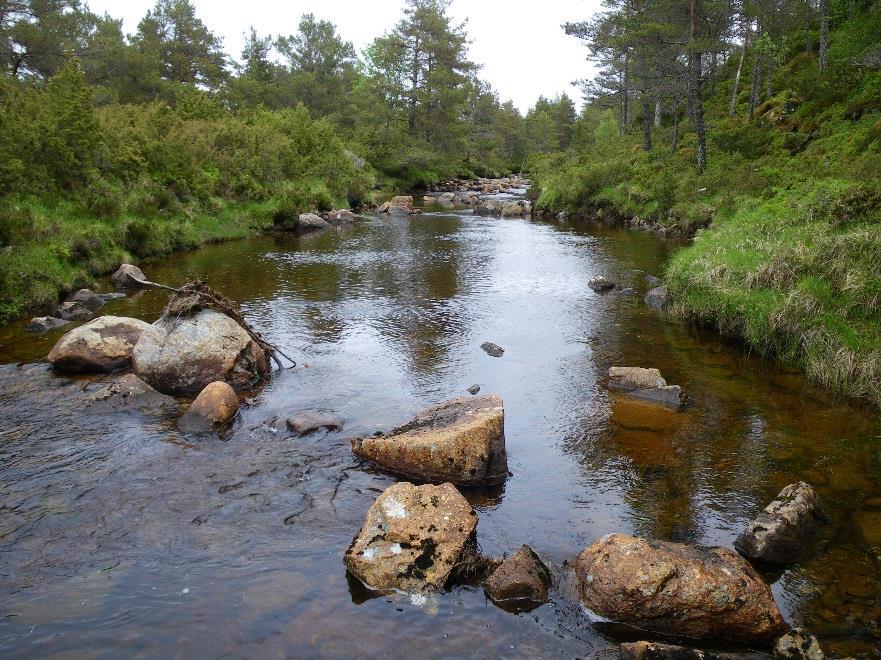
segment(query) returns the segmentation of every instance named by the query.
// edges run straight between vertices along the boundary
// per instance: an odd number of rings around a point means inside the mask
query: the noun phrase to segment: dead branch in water
[[[129,279],[138,285],[147,288],[154,288],[172,292],[168,302],[162,313],[161,319],[177,319],[190,316],[204,309],[213,309],[231,318],[243,328],[257,345],[275,362],[280,370],[285,368],[278,356],[284,357],[291,363],[291,367],[296,366],[296,362],[278,348],[265,340],[260,333],[253,329],[242,316],[234,302],[209,287],[205,282],[197,280],[188,282],[179,289],[147,280],[141,280],[129,275]]]

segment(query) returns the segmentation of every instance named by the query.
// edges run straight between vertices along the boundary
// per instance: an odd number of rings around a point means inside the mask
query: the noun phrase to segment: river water
[[[785,618],[818,634],[828,654],[881,655],[881,425],[874,410],[835,400],[793,374],[707,332],[663,317],[635,297],[591,292],[586,281],[597,273],[644,293],[643,274],[658,274],[676,244],[645,233],[602,227],[474,217],[467,211],[436,211],[413,217],[369,217],[351,228],[306,238],[268,237],[216,245],[146,265],[149,278],[173,285],[197,276],[240,303],[248,321],[299,361],[297,368],[275,373],[220,437],[189,437],[176,428],[176,412],[92,412],[83,402],[101,381],[55,377],[41,361],[59,335],[27,336],[21,323],[0,329],[0,653],[8,657],[228,656],[567,657],[608,654],[620,637],[592,626],[579,609],[560,597],[528,614],[513,615],[496,608],[477,587],[461,586],[419,605],[402,595],[374,598],[348,579],[341,559],[375,497],[396,480],[352,458],[348,438],[393,428],[426,406],[464,393],[472,383],[505,399],[510,477],[502,490],[465,492],[479,514],[478,539],[482,551],[500,555],[527,543],[559,566],[605,533],[624,532],[682,542],[730,545],[743,526],[787,484],[802,478],[816,487],[831,521],[807,546],[799,563],[768,577]],[[610,365],[654,366],[689,394],[692,404],[685,413],[658,411],[613,399],[598,383]],[[284,430],[287,415],[313,408],[337,413],[347,421],[343,431],[297,439]],[[164,294],[148,290],[106,305],[105,313],[155,320],[165,301]],[[487,340],[505,347],[504,357],[492,358],[479,348]]]

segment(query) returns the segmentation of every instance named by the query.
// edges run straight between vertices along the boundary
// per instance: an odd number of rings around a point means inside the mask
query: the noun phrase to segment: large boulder
[[[501,216],[503,208],[503,203],[499,201],[489,200],[482,200],[476,207],[474,210],[474,214],[481,216]]]
[[[504,481],[507,475],[507,462],[504,433],[504,409],[502,400],[493,394],[473,397],[457,398],[420,412],[415,419],[388,434],[352,439],[352,448],[355,454],[388,470],[421,481],[435,483],[450,482],[461,485],[495,484]]]
[[[169,394],[194,396],[210,383],[217,381],[227,382],[237,390],[249,389],[270,371],[266,353],[235,320],[217,311],[205,309],[189,317],[161,319],[147,329],[135,347],[132,360],[135,371],[141,378],[160,391]]]
[[[804,482],[787,485],[778,495],[747,527],[735,540],[734,546],[741,554],[754,561],[780,564],[789,562],[797,558],[806,537],[823,519],[824,515],[818,498],[811,486]]]
[[[417,486],[405,482],[393,485],[380,495],[369,509],[363,526],[346,552],[344,560],[348,570],[366,586],[374,590],[398,590],[414,592],[443,588],[457,563],[473,550],[471,542],[479,517],[458,490],[451,484]]]
[[[143,287],[138,281],[146,281],[146,277],[139,267],[129,264],[121,264],[111,277],[113,284],[122,289]]]
[[[63,335],[53,347],[48,356],[48,360],[56,370],[72,373],[110,372],[131,367],[133,351],[143,332],[150,329],[150,325],[137,319],[111,316],[102,316]]]
[[[414,213],[412,196],[395,196],[390,200],[381,205],[377,210],[378,213],[401,214],[410,214]]]
[[[677,385],[668,385],[658,369],[650,368],[613,366],[609,368],[607,386],[610,391],[625,394],[631,397],[675,409],[679,409],[683,403],[681,388]]]
[[[501,563],[484,583],[485,591],[492,601],[504,609],[512,611],[528,611],[548,601],[548,592],[552,579],[550,571],[537,554],[527,545],[523,545],[520,549]]]
[[[124,374],[111,383],[105,385],[87,399],[86,406],[96,412],[105,412],[136,409],[151,412],[159,410],[177,407],[177,402],[171,397],[160,393],[133,374]]]
[[[619,623],[628,624],[650,632],[706,640],[720,639],[735,642],[770,643],[785,630],[783,619],[768,586],[751,565],[734,551],[722,547],[704,548],[660,541],[650,541],[622,534],[614,534],[604,537],[583,551],[574,562],[581,600],[586,607],[598,615]]]
[[[238,412],[239,404],[237,394],[230,385],[222,381],[216,381],[207,385],[199,394],[180,421],[180,426],[186,430],[207,430],[217,425],[227,424]]]
[[[328,222],[319,216],[311,213],[305,213],[299,215],[297,227],[298,231],[306,233],[325,230],[330,228],[332,225]]]

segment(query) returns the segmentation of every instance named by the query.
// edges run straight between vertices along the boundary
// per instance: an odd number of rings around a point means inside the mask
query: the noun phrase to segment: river
[[[466,393],[472,383],[504,398],[510,477],[502,490],[465,492],[479,514],[478,539],[482,551],[500,555],[527,543],[559,566],[605,533],[622,532],[689,543],[730,545],[743,526],[787,484],[803,478],[817,489],[831,520],[806,547],[801,562],[767,578],[787,621],[809,627],[830,654],[881,656],[881,425],[875,410],[834,399],[796,374],[745,352],[743,347],[648,309],[638,296],[593,293],[586,282],[597,273],[644,293],[644,273],[657,275],[677,243],[646,233],[608,227],[475,217],[468,211],[436,210],[414,218],[370,216],[353,227],[306,238],[271,236],[210,246],[145,265],[149,278],[172,285],[196,276],[240,303],[247,320],[299,362],[297,368],[276,372],[220,437],[192,437],[178,430],[173,413],[92,413],[82,402],[101,382],[52,376],[42,359],[62,331],[34,338],[18,323],[0,329],[0,654],[7,657],[230,656],[581,657],[608,652],[619,638],[592,626],[579,608],[559,597],[528,614],[513,615],[496,608],[477,587],[461,586],[419,605],[402,596],[373,597],[347,578],[342,557],[375,497],[396,480],[352,457],[349,437],[392,429],[426,406]],[[686,412],[646,411],[612,399],[599,383],[610,365],[655,366],[692,399]],[[344,417],[344,431],[298,439],[286,432],[285,417],[315,407]],[[154,321],[164,305],[165,294],[147,290],[108,304],[102,312]],[[487,340],[505,347],[504,357],[492,358],[479,348]]]

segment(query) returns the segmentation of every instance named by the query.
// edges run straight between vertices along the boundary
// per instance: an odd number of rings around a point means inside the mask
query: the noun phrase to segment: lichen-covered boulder
[[[681,388],[677,385],[668,385],[658,370],[653,368],[625,367],[614,366],[609,368],[607,386],[610,391],[626,394],[631,397],[677,409],[683,405]]]
[[[517,612],[533,609],[548,601],[548,592],[552,579],[550,571],[537,554],[527,545],[523,545],[520,549],[501,563],[484,583],[485,591],[492,601],[504,609]]]
[[[207,385],[199,394],[180,421],[180,426],[186,430],[206,430],[218,425],[226,424],[235,416],[239,408],[238,398],[234,389],[228,383],[217,381]]]
[[[722,547],[706,548],[659,541],[650,541],[622,534],[614,534],[604,537],[583,551],[574,562],[581,600],[590,611],[615,622],[632,625],[650,632],[704,640],[726,640],[734,642],[770,643],[785,631],[785,624],[768,586],[751,565],[734,551]]]
[[[778,495],[747,527],[735,540],[734,547],[742,554],[751,560],[777,564],[786,563],[797,558],[806,537],[825,518],[818,498],[811,486],[804,482],[787,485]]]
[[[138,288],[143,286],[138,281],[145,281],[146,277],[140,268],[131,264],[121,264],[111,277],[112,283],[116,286],[123,289],[132,288]]]
[[[194,396],[213,381],[224,381],[237,390],[249,389],[258,383],[269,371],[268,359],[264,351],[235,320],[217,311],[206,309],[188,317],[161,319],[147,329],[135,347],[132,358],[134,369],[138,376],[162,393]]]
[[[443,588],[457,563],[472,550],[472,537],[478,522],[478,515],[452,484],[417,486],[404,482],[391,486],[376,499],[368,512],[363,526],[346,552],[344,560],[349,572],[370,589],[381,591],[396,590],[416,592]]]
[[[454,399],[420,412],[415,419],[385,435],[354,439],[351,444],[355,454],[395,473],[426,482],[439,483],[448,481],[460,485],[500,484],[507,476],[507,460],[504,435],[504,409],[502,399],[493,395],[478,396]]]
[[[133,350],[145,330],[151,329],[150,325],[137,319],[111,316],[103,316],[65,333],[52,348],[47,358],[55,369],[70,373],[93,373],[110,372],[131,367]]]
[[[778,639],[774,647],[773,657],[777,660],[825,660],[825,655],[816,637],[802,628],[797,628],[790,631]]]

